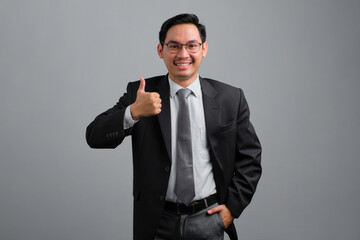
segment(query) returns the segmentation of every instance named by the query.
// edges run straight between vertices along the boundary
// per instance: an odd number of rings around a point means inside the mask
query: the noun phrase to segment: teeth
[[[175,64],[178,66],[187,66],[191,64],[189,63],[186,63],[182,64]]]

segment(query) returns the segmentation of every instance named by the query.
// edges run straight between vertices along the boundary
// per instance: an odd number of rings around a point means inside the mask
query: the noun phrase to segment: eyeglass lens
[[[200,49],[200,43],[189,43],[185,44],[173,43],[168,43],[167,45],[170,52],[175,53],[179,52],[182,48],[182,46],[185,46],[186,50],[190,53],[195,53],[199,51]]]

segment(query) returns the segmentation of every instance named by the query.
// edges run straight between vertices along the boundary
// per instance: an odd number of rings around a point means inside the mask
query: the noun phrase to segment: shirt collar
[[[194,96],[198,98],[200,95],[201,97],[201,88],[200,84],[199,77],[198,75],[197,78],[186,88],[189,89],[190,89],[194,95]],[[171,79],[169,75],[168,78],[170,89],[170,97],[172,98],[174,97],[178,90],[182,89],[183,87],[178,84]]]

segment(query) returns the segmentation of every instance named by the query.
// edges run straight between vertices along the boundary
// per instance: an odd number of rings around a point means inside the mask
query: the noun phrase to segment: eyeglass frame
[[[200,43],[196,41],[191,41],[185,44],[182,44],[175,41],[170,41],[167,43],[161,42],[162,44],[167,46],[167,48],[169,44],[176,44],[180,46],[181,47],[177,52],[173,52],[173,53],[177,53],[181,51],[182,47],[184,46],[187,52],[190,53],[195,53],[199,52],[200,48],[203,44],[204,43]],[[195,52],[189,52],[188,48],[187,47],[188,44],[198,44],[199,46],[199,50]],[[170,52],[172,51],[170,50],[169,50]]]

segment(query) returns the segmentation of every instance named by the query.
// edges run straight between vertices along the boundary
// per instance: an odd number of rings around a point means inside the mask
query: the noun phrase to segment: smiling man
[[[202,59],[206,56],[208,49],[205,26],[199,23],[197,16],[192,14],[180,14],[164,22],[159,33],[158,56],[163,59],[168,70],[168,74],[129,83],[126,92],[114,107],[99,115],[87,128],[86,137],[89,146],[93,148],[116,148],[126,136],[131,135],[133,152],[134,239],[224,239],[224,230],[228,233],[231,239],[237,239],[234,221],[251,201],[261,174],[261,146],[249,118],[249,109],[242,90],[215,80],[199,77],[198,72]]]
[[[188,86],[196,80],[202,59],[206,56],[208,47],[205,38],[205,32],[202,39],[196,25],[188,23],[173,26],[168,31],[165,39],[162,39],[158,46],[158,53],[160,57],[164,59],[164,62],[169,72],[169,77],[184,88]],[[164,45],[168,48],[164,50]],[[184,43],[184,47],[182,47],[182,43]]]

